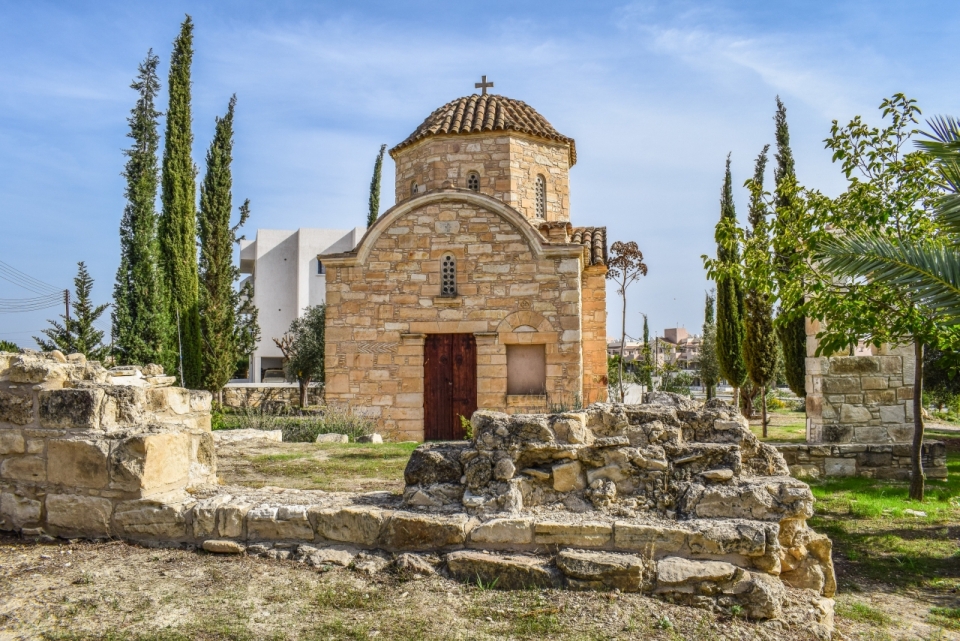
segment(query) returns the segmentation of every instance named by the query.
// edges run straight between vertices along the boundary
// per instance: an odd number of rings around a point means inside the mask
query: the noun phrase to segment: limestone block
[[[102,389],[61,389],[41,391],[39,395],[39,415],[41,426],[51,428],[71,428],[98,429],[100,425],[100,415],[105,393]]]
[[[36,525],[39,521],[41,514],[41,505],[40,501],[8,492],[3,492],[0,496],[0,513],[3,529],[12,529],[19,530],[26,526]]]
[[[540,558],[532,556],[510,555],[499,555],[476,551],[459,551],[449,553],[446,557],[447,567],[451,574],[460,581],[471,583],[479,582],[500,589],[550,588],[562,586],[562,575]]]
[[[644,525],[623,521],[617,521],[614,526],[614,544],[617,549],[643,552],[646,557],[653,558],[666,554],[679,552],[684,546],[687,535],[687,530],[677,527]]]
[[[193,516],[192,521],[194,538],[201,539],[217,535],[217,512],[219,508],[229,503],[232,497],[229,495],[218,495],[198,502],[193,508]]]
[[[63,381],[69,379],[74,370],[72,365],[64,364],[53,358],[49,358],[41,354],[22,354],[14,356],[10,363],[8,372],[9,380],[14,383],[32,384],[43,383],[47,381]]]
[[[906,424],[890,425],[886,425],[885,427],[890,440],[896,443],[905,443],[912,442],[912,439],[914,431],[914,425],[911,423],[904,423]]]
[[[217,554],[244,554],[245,550],[244,546],[234,541],[228,540],[207,540],[203,542],[202,547],[205,551]]]
[[[324,538],[329,540],[350,543],[363,546],[374,546],[379,538],[384,519],[384,514],[382,510],[373,507],[357,506],[341,508],[311,509],[310,516],[315,525],[317,533]]]
[[[768,540],[772,542],[776,541],[777,525],[747,520],[699,520],[689,522],[694,529],[687,537],[687,542],[691,552],[701,555],[714,555],[737,554],[749,557],[764,556],[768,551]]]
[[[184,489],[188,486],[191,462],[191,435],[186,433],[168,432],[158,434],[138,435],[123,440],[114,449],[110,457],[111,487],[137,493],[143,498],[178,489]]]
[[[840,414],[840,423],[865,423],[871,420],[872,416],[870,410],[859,405],[845,403],[841,405]]]
[[[243,534],[243,525],[247,513],[253,507],[251,504],[242,502],[233,502],[219,507],[217,513],[217,529],[220,536],[235,538],[240,538]]]
[[[854,427],[854,442],[859,443],[886,443],[889,439],[889,434],[886,426],[874,425],[859,425]]]
[[[667,591],[678,591],[678,588],[685,588],[691,592],[702,582],[724,583],[732,580],[737,573],[738,568],[730,563],[715,561],[702,561],[686,559],[678,557],[667,557],[657,562],[656,577],[656,593]]]
[[[93,538],[110,536],[110,527],[113,505],[110,500],[98,497],[63,494],[51,494],[46,497],[47,524],[52,528],[53,532],[62,536],[81,536]]]
[[[640,592],[644,587],[644,575],[648,565],[640,556],[619,553],[583,551],[581,550],[563,550],[556,556],[556,565],[567,576],[582,581],[597,582],[606,587],[618,589],[624,592]]]
[[[863,376],[860,381],[861,389],[866,390],[884,390],[888,388],[888,379],[884,376]]]
[[[0,423],[11,423],[17,425],[25,425],[33,422],[33,398],[29,395],[23,395],[0,390]]]
[[[404,471],[404,480],[407,485],[431,485],[441,483],[459,483],[460,479],[463,474],[463,469],[460,463],[462,454],[468,449],[469,443],[462,444],[436,443],[425,444],[418,447],[411,456]]]
[[[833,357],[829,358],[829,373],[833,375],[856,374],[868,374],[880,372],[880,357],[868,356],[846,356],[842,357]]]
[[[344,567],[349,566],[357,556],[356,552],[340,549],[323,548],[310,551],[307,557],[307,563],[317,567],[324,565],[336,565]],[[303,550],[306,546],[300,546],[299,550]]]
[[[892,406],[880,406],[879,410],[880,414],[881,423],[896,423],[901,424],[905,421],[904,405],[894,405]]]
[[[394,563],[394,567],[398,574],[409,577],[414,575],[425,576],[434,575],[436,571],[432,564],[424,557],[414,554],[405,553],[398,555]]]
[[[833,477],[856,476],[857,468],[856,459],[850,458],[826,458],[824,461],[824,474],[828,477]]]
[[[429,550],[461,545],[465,542],[467,535],[475,523],[467,514],[444,516],[404,512],[394,512],[392,516],[386,520],[379,540],[386,549],[401,550]]]
[[[470,542],[481,544],[508,545],[525,545],[533,542],[533,518],[505,518],[491,520],[476,526],[470,531]]]
[[[39,483],[46,481],[46,468],[44,459],[36,456],[25,456],[16,458],[7,458],[0,462],[0,478],[17,481],[25,481]]]
[[[316,438],[316,443],[349,443],[349,438],[347,434],[331,433],[319,434]]]
[[[591,444],[593,440],[594,436],[591,430],[587,429],[585,423],[585,415],[582,413],[567,413],[560,416],[553,420],[551,426],[559,442],[571,444]]]
[[[106,441],[53,439],[47,444],[48,470],[48,481],[69,488],[82,488],[99,489],[105,487],[109,481],[108,466],[109,445]]]
[[[805,478],[814,479],[818,479],[821,475],[821,471],[819,466],[814,464],[800,464],[796,465],[790,466],[790,474],[795,478],[801,479]]]
[[[539,522],[534,525],[534,543],[545,545],[554,545],[580,547],[602,547],[608,545],[613,535],[613,528],[609,523],[591,522],[577,523]]]
[[[147,409],[150,411],[165,414],[172,414],[176,416],[181,416],[190,413],[191,409],[191,392],[185,389],[176,387],[166,387],[162,388],[150,388],[146,390]]]
[[[103,387],[105,394],[102,406],[100,428],[107,429],[136,426],[144,422],[144,408],[146,404],[146,393],[144,388],[127,385],[113,385]],[[126,379],[134,379],[127,375]]]
[[[314,537],[314,531],[309,521],[306,508],[302,506],[257,506],[249,511],[246,516],[246,531],[248,540],[289,540],[312,541]]]
[[[582,464],[578,461],[570,461],[572,462],[556,464],[552,467],[553,479],[553,487],[555,491],[562,492],[567,492],[581,490],[586,487],[586,480],[582,471]]]
[[[0,455],[21,454],[25,453],[25,442],[21,430],[5,429],[0,429]]]
[[[254,440],[261,439],[276,442],[282,442],[282,430],[239,429],[217,430],[212,435],[215,443],[230,442],[237,442],[247,440]]]
[[[133,500],[120,503],[115,507],[113,518],[113,529],[116,534],[134,539],[179,540],[187,537],[187,526],[184,506],[179,504],[170,504],[147,500]]]
[[[823,389],[825,394],[851,394],[858,393],[861,389],[860,379],[853,377],[825,377],[823,380]]]

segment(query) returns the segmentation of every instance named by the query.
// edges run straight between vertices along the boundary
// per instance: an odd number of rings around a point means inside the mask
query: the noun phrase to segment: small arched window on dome
[[[418,185],[416,181],[411,182],[410,194],[411,196],[415,196],[418,192]]]
[[[469,172],[467,178],[467,188],[475,192],[479,192],[480,186],[480,175],[476,172]]]
[[[456,259],[452,254],[448,253],[442,256],[441,261],[441,297],[456,297],[457,293],[456,282]]]
[[[546,182],[543,175],[537,175],[535,186],[535,214],[537,218],[545,218],[546,200]]]

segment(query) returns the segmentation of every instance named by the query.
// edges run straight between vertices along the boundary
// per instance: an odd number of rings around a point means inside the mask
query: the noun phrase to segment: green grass
[[[316,489],[329,490],[340,489],[352,479],[402,479],[407,462],[418,443],[404,443],[365,444],[361,443],[335,444],[304,444],[301,451],[256,455],[249,459],[252,466],[257,473],[266,476],[308,480]]]
[[[884,627],[893,622],[892,618],[884,612],[861,602],[856,601],[851,603],[839,602],[836,607],[836,613],[840,616],[855,621],[868,624],[879,627]]]
[[[944,628],[954,630],[960,630],[960,608],[933,607],[930,611],[929,623]]]

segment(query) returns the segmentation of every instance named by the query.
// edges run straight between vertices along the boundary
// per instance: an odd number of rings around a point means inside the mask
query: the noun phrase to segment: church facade
[[[326,267],[326,403],[347,406],[376,418],[380,432],[397,440],[443,440],[463,438],[462,421],[479,407],[512,413],[575,407],[606,399],[606,232],[604,227],[575,227],[570,223],[569,171],[576,161],[575,141],[558,133],[543,117],[525,103],[501,96],[484,94],[456,99],[432,113],[407,139],[389,151],[396,164],[396,204],[379,217],[352,251],[318,256]]]

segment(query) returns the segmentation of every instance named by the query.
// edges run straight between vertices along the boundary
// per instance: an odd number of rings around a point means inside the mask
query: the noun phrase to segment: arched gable
[[[530,310],[521,310],[508,315],[501,321],[497,327],[497,333],[506,333],[513,332],[518,328],[526,326],[535,328],[537,332],[551,332],[556,330],[548,319],[537,312]]]

